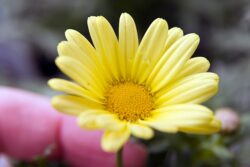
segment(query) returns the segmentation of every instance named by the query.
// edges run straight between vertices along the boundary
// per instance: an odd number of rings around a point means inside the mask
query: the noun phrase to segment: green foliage
[[[45,157],[39,157],[35,158],[32,162],[19,162],[14,166],[19,167],[68,167],[68,165],[67,165],[63,162],[60,161],[50,160]]]

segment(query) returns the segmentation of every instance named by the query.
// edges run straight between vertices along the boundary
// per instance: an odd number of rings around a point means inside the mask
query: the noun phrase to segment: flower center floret
[[[150,93],[144,86],[140,85],[130,82],[126,82],[117,84],[111,86],[108,91],[106,97],[106,104],[107,110],[118,115],[119,120],[124,120],[130,122],[134,122],[140,119],[144,119],[150,116],[153,105],[153,99],[151,94]]]

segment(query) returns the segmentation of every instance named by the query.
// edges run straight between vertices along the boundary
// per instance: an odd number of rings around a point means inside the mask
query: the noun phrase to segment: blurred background
[[[250,0],[211,0],[207,1],[197,0],[121,0],[117,1],[109,0],[76,0],[72,1],[66,0],[45,0],[41,1],[27,0],[0,0],[0,85],[11,86],[33,91],[50,96],[54,93],[48,88],[46,83],[49,78],[61,75],[54,64],[54,60],[57,55],[56,45],[64,39],[64,31],[69,28],[75,29],[79,31],[89,38],[86,21],[88,16],[95,15],[103,15],[110,21],[116,31],[118,30],[118,20],[121,13],[126,12],[130,13],[135,19],[140,37],[143,35],[149,25],[155,18],[160,17],[166,19],[170,27],[181,27],[185,33],[195,32],[201,36],[201,44],[195,54],[197,56],[203,56],[209,59],[212,65],[210,70],[219,74],[221,79],[220,86],[220,90],[217,96],[210,100],[207,104],[214,110],[228,110],[235,116],[239,116],[240,127],[224,133],[210,136],[197,136],[181,134],[173,135],[157,134],[153,140],[144,142],[148,147],[150,152],[148,167],[180,167],[185,166],[196,167],[197,166],[250,167],[250,117],[249,113],[250,107]],[[23,166],[28,165],[27,163],[21,162],[16,165]]]

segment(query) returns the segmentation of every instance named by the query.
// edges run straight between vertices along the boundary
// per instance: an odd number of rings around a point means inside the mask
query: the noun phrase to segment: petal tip
[[[126,12],[123,12],[121,15],[121,17],[131,17],[131,15]]]
[[[87,24],[91,24],[95,21],[97,17],[95,16],[91,16],[87,18]]]
[[[67,29],[65,32],[65,36],[67,36],[67,34],[74,33],[76,31],[72,29]]]
[[[77,35],[78,32],[76,30],[72,29],[67,29],[65,32],[65,36],[68,41],[70,41],[71,40],[73,36]]]
[[[191,33],[186,36],[188,36],[193,39],[195,40],[193,41],[198,41],[199,43],[200,39],[200,38],[198,34],[194,33]]]
[[[53,89],[54,85],[53,87],[55,79],[54,78],[49,80],[48,79],[47,84],[48,86]]]

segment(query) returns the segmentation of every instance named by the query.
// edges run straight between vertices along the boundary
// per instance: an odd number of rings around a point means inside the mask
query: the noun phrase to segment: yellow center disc
[[[135,84],[130,82],[124,82],[126,83],[121,83],[110,87],[107,93],[106,100],[106,106],[108,110],[109,111],[118,115],[119,120],[125,120],[130,122],[134,122],[138,120],[139,119],[144,119],[150,116],[151,111],[153,106],[153,99],[150,93],[144,86]]]

